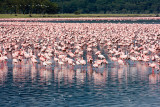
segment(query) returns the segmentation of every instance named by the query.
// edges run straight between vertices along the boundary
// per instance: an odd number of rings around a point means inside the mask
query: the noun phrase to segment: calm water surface
[[[147,24],[160,24],[160,20],[134,20],[136,21],[132,20],[120,20],[122,21],[118,20],[94,20],[88,21],[90,20],[86,21],[88,20],[84,21],[75,21],[69,20],[67,21],[39,21],[39,22],[54,23],[128,23],[132,24],[132,23]]]
[[[94,106],[99,107],[111,107],[109,106],[118,107],[136,107],[134,106],[143,107],[143,106],[150,107],[158,107],[160,103],[160,87],[159,89],[160,83],[160,73],[157,71],[152,72],[152,69],[148,67],[145,63],[133,62],[124,66],[119,66],[115,63],[110,62],[110,65],[103,65],[98,68],[94,68],[89,65],[83,66],[78,66],[74,68],[68,65],[60,67],[55,64],[55,66],[47,67],[46,68],[38,64],[34,67],[29,62],[26,66],[20,65],[12,65],[10,60],[6,65],[1,63],[0,76],[0,98],[1,100],[0,107],[27,107],[31,106],[42,107],[46,106],[53,107],[88,107]]]

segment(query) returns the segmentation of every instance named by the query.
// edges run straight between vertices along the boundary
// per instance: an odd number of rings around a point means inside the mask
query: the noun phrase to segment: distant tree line
[[[60,8],[59,12],[64,13],[73,13],[77,12],[82,13],[131,13],[129,14],[136,13],[155,13],[155,14],[160,12],[160,1],[158,0],[50,0],[58,4]]]
[[[0,13],[6,13],[10,14],[8,13],[13,14],[11,13],[18,14],[18,13],[25,14],[29,14],[31,15],[32,13],[43,14],[48,13],[48,14],[50,13],[55,14],[53,13],[58,13],[59,7],[58,9],[58,4],[55,3],[50,1],[51,0],[0,0]]]
[[[34,13],[41,14],[49,13],[47,14],[64,13],[73,13],[77,14],[84,13],[131,13],[129,14],[136,13],[153,13],[157,14],[160,13],[160,4],[159,0],[0,0],[0,13],[13,13],[18,14],[16,13],[30,14]]]

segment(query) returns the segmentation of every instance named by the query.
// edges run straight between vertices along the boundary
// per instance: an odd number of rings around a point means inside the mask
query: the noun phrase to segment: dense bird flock
[[[122,66],[126,64],[135,63],[138,61],[158,70],[160,69],[160,24],[126,24],[98,23],[49,23],[27,22],[0,22],[0,63],[6,64],[10,59],[13,65],[20,65],[29,63],[33,66],[40,64],[41,66],[48,67],[55,65],[73,67],[80,66],[82,67],[88,64],[95,68],[97,68],[103,65],[113,64],[117,64],[118,66]]]

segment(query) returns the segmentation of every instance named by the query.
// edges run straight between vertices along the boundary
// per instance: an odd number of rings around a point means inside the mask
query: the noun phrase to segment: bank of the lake
[[[31,14],[33,15],[25,14],[26,15],[22,14],[15,14],[17,15],[13,14],[0,14],[0,18],[56,18],[58,17],[63,18],[82,17],[156,17],[160,16],[160,14],[44,14],[46,15],[38,14]]]

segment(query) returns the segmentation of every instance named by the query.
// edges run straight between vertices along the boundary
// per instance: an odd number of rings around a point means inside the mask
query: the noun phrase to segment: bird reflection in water
[[[147,64],[141,63],[137,63],[137,71],[139,76],[141,80],[145,81],[149,79],[148,78],[149,72],[148,74],[149,67],[145,65]]]
[[[36,82],[37,76],[37,68],[35,66],[31,66],[31,75],[32,83]]]
[[[152,69],[152,73],[150,74],[149,75],[149,84],[156,84],[157,82],[157,78],[158,74],[155,73],[154,69]]]
[[[14,64],[13,69],[13,83],[16,85],[20,86],[24,86],[27,81],[29,81],[29,76],[30,78],[29,73],[30,75],[29,71],[28,67],[27,69],[21,65],[17,65],[16,67]]]
[[[124,76],[125,71],[126,72],[124,67],[120,67],[118,70],[118,78],[119,84],[121,84]]]
[[[108,77],[113,81],[115,81],[115,79],[118,79],[119,84],[122,84],[124,81],[123,82],[124,78],[127,85],[127,79],[130,78],[130,80],[135,81],[137,80],[135,79],[140,77],[141,80],[148,80],[149,78],[149,84],[155,84],[160,81],[160,73],[153,69],[151,74],[148,73],[149,67],[141,63],[137,63],[136,66],[137,67],[128,66],[130,65],[125,65],[122,67],[114,66],[116,67],[108,68],[104,66],[98,68],[98,70],[94,68],[89,64],[87,65],[87,69],[73,68],[72,69],[69,67],[64,65],[63,64],[62,69],[58,66],[55,66],[53,71],[51,68],[49,68],[43,67],[37,64],[36,66],[32,66],[31,63],[25,63],[27,64],[23,64],[19,65],[19,64],[13,66],[13,82],[15,85],[24,86],[26,82],[31,81],[33,84],[37,82],[37,79],[40,86],[41,85],[46,85],[50,84],[52,80],[57,81],[60,87],[61,82],[62,82],[67,85],[72,85],[72,84],[75,80],[77,85],[81,85],[85,83],[86,80],[90,80],[89,81],[93,80],[94,85],[102,85],[107,83]],[[8,71],[8,66],[3,64],[1,64],[0,75],[0,85],[4,85],[5,82],[7,77]]]
[[[109,69],[110,73],[109,71],[110,75],[109,75],[112,81],[116,81],[114,80],[117,79],[117,70],[118,70],[117,66],[115,66]]]
[[[86,71],[82,69],[76,69],[76,79],[77,85],[81,85],[84,84],[86,77]]]
[[[8,66],[6,64],[0,63],[0,85],[4,85],[7,78],[8,70]]]
[[[99,72],[94,71],[92,75],[93,75],[94,83],[94,85],[101,85],[102,86],[106,84],[107,80],[108,73],[108,69],[104,69],[103,71]]]
[[[52,79],[52,69],[47,69],[43,67],[38,67],[39,75],[39,79],[40,77],[39,81],[41,85],[49,85]]]
[[[137,63],[134,62],[133,66],[132,64],[128,66],[130,67],[127,69],[129,69],[128,73],[131,80],[132,81],[136,81],[137,79],[138,74],[137,69]]]

